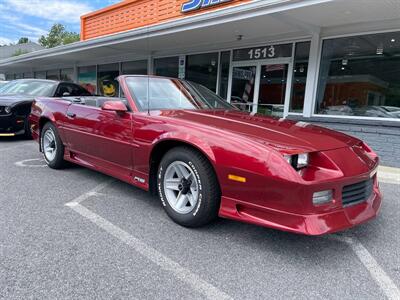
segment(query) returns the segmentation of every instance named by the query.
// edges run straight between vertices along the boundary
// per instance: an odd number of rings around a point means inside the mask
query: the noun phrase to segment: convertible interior
[[[110,101],[120,101],[124,103],[128,109],[129,111],[130,109],[129,104],[127,100],[124,98],[120,98],[102,97],[91,96],[87,97],[65,97],[62,99],[67,100],[72,102],[75,104],[77,104],[101,108],[104,103]]]

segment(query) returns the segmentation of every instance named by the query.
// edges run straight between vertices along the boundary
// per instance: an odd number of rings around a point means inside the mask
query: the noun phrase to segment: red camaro
[[[68,161],[100,171],[136,186],[157,193],[166,212],[174,221],[184,226],[193,227],[204,225],[219,216],[296,233],[315,235],[339,231],[367,221],[375,217],[381,207],[381,196],[377,180],[378,157],[365,143],[347,135],[305,123],[254,115],[238,110],[201,85],[176,79],[151,76],[120,76],[119,81],[125,98],[86,97],[65,99],[38,98],[33,104],[30,118],[33,136],[40,144],[40,148],[49,167],[59,169]]]

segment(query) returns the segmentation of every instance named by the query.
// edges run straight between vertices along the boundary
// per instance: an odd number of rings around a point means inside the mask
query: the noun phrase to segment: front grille
[[[5,108],[7,107],[3,106],[0,106],[0,115],[6,115]]]
[[[342,201],[343,205],[351,205],[359,203],[365,201],[372,195],[373,189],[373,179],[369,179],[369,180],[350,185],[344,187],[342,193]]]

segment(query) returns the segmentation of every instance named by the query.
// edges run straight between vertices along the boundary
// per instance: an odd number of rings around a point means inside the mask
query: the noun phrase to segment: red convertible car
[[[218,216],[301,234],[316,235],[339,231],[365,222],[375,217],[381,207],[381,198],[377,178],[378,157],[365,143],[347,135],[305,123],[249,114],[238,110],[201,85],[177,79],[152,76],[120,76],[119,80],[124,98],[81,97],[65,99],[39,98],[33,104],[30,119],[33,137],[39,142],[40,148],[49,167],[57,169],[63,167],[65,161],[75,163],[107,174],[141,188],[157,193],[166,212],[175,222],[187,227],[197,227],[208,223]]]

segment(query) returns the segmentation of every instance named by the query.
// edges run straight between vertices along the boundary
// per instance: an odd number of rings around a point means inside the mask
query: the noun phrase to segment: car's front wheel
[[[195,150],[188,147],[178,147],[169,151],[163,158],[158,169],[157,184],[158,193],[164,209],[172,220],[181,225],[189,227],[198,227],[207,224],[217,217],[220,203],[220,188],[214,171],[210,163],[202,154]]]
[[[60,138],[56,127],[52,123],[48,122],[42,127],[40,142],[41,140],[41,147],[45,161],[50,168],[56,169],[60,169],[64,167],[65,163],[64,158],[63,160],[64,154],[64,146]]]
[[[30,127],[30,123],[28,118],[27,116],[24,120],[24,137],[27,139],[32,139],[32,136]]]

